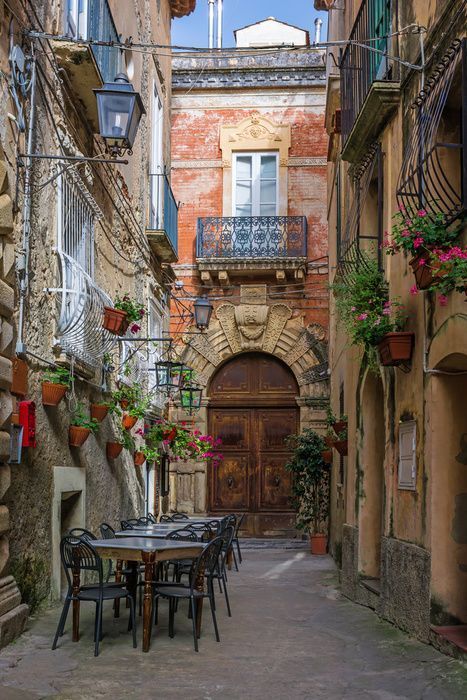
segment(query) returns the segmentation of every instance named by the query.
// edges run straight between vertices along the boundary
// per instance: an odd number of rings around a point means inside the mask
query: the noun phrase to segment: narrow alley
[[[5,700],[29,700],[53,697],[57,700],[146,699],[169,700],[186,697],[192,700],[372,700],[447,700],[467,697],[467,669],[459,662],[410,638],[389,624],[379,620],[372,611],[349,601],[339,593],[335,566],[329,557],[311,557],[307,549],[295,543],[290,549],[278,542],[263,549],[252,546],[244,551],[244,560],[239,572],[232,571],[229,577],[233,617],[227,618],[223,599],[217,594],[218,618],[222,644],[216,643],[208,613],[204,622],[199,654],[193,653],[190,622],[186,617],[184,604],[176,616],[174,640],[167,637],[167,605],[161,602],[161,618],[150,652],[143,655],[140,642],[141,623],[138,632],[139,647],[133,651],[126,629],[127,615],[114,622],[109,602],[104,614],[103,638],[99,657],[94,659],[92,637],[93,605],[82,605],[81,641],[74,645],[70,638],[71,614],[64,634],[55,653],[50,648],[60,609],[55,608],[38,617],[22,637],[3,651],[0,660],[0,699]]]

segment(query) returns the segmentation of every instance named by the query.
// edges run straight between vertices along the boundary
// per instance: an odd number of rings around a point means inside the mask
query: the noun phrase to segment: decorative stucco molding
[[[235,316],[235,306],[231,304],[222,304],[217,310],[216,314],[231,348],[233,353],[237,353],[241,351],[242,347],[240,335]]]
[[[280,336],[287,322],[292,317],[292,311],[290,307],[284,304],[276,304],[271,307],[263,345],[263,351],[273,353],[275,349]]]
[[[327,159],[324,157],[290,157],[288,160],[288,167],[297,167],[318,166],[323,167],[327,166]]]
[[[187,342],[202,356],[215,366],[219,365],[221,361],[221,357],[220,356],[211,343],[207,335],[200,333],[201,334],[187,335],[185,338],[185,342]]]
[[[171,165],[171,169],[199,169],[222,168],[222,159],[206,159],[202,160],[201,159],[197,160],[172,160]]]
[[[226,163],[231,163],[232,157],[232,151],[237,150],[255,151],[260,150],[279,150],[281,164],[287,163],[289,150],[291,143],[291,128],[289,124],[277,124],[257,112],[253,112],[250,116],[235,125],[222,125],[220,131],[220,147],[222,151],[222,160]]]

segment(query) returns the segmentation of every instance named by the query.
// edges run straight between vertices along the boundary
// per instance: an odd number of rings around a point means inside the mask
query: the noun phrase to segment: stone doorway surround
[[[61,571],[60,542],[62,535],[62,527],[61,516],[63,500],[72,495],[78,496],[73,510],[69,515],[67,524],[69,529],[76,527],[83,527],[85,522],[86,476],[85,468],[60,466],[55,466],[53,470],[53,480],[54,486],[52,504],[51,540],[52,548],[52,571],[51,600],[58,600],[61,596]]]
[[[256,351],[267,353],[277,357],[289,366],[298,383],[299,430],[309,427],[324,433],[326,424],[325,417],[329,394],[326,331],[320,324],[314,323],[304,327],[301,317],[294,317],[292,308],[284,303],[267,304],[266,285],[241,285],[239,303],[222,302],[213,314],[208,331],[202,334],[187,333],[184,338],[185,346],[182,356],[183,362],[194,369],[197,382],[203,386],[205,397],[200,411],[194,418],[195,427],[206,434],[209,383],[218,368],[227,360],[243,352]],[[205,463],[173,463],[171,467],[171,481],[170,508],[197,513],[205,512],[207,507],[207,468]],[[190,420],[179,408],[177,417],[182,420]]]

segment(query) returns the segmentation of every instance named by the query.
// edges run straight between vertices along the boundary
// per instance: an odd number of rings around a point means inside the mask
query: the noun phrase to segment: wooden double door
[[[210,391],[209,428],[211,434],[221,439],[223,459],[219,465],[211,467],[209,478],[209,509],[212,514],[235,512],[246,514],[245,529],[250,535],[288,535],[294,528],[294,513],[290,503],[291,487],[291,474],[283,467],[291,456],[285,440],[288,436],[297,432],[299,419],[297,403],[298,388],[295,379],[287,366],[273,357],[259,353],[248,353],[239,356],[222,367],[212,381]]]

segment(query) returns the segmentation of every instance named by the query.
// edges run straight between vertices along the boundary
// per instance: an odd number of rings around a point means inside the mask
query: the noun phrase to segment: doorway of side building
[[[429,418],[427,429],[427,450],[430,460],[431,490],[431,621],[437,632],[467,651],[467,418],[466,409],[467,381],[467,356],[450,355],[436,368],[451,372],[459,371],[459,375],[440,375],[430,377]]]
[[[235,357],[221,367],[211,381],[209,395],[209,431],[213,436],[222,440],[223,461],[217,466],[211,466],[208,476],[208,507],[210,513],[245,513],[245,519],[242,529],[250,536],[289,536],[295,533],[295,515],[290,505],[291,485],[291,475],[283,468],[291,455],[284,441],[288,435],[297,433],[299,428],[298,385],[290,369],[280,360],[267,354],[250,352]]]
[[[385,448],[384,401],[384,393],[381,377],[369,372],[366,377],[361,395],[362,427],[360,461],[361,470],[359,510],[359,571],[362,575],[367,586],[379,594],[379,586],[381,567],[381,541],[383,530],[384,462]]]

